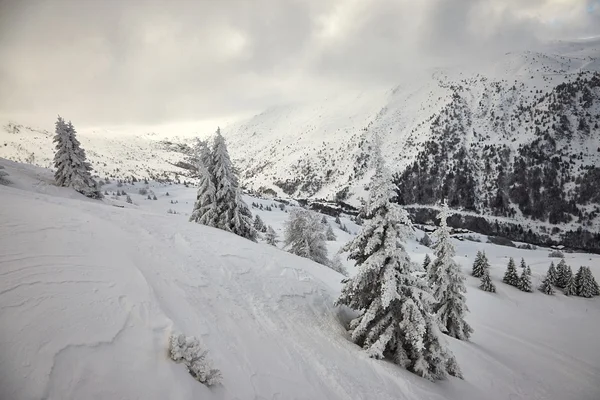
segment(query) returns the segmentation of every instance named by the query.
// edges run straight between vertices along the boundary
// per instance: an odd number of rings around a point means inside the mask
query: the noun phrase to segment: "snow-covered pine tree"
[[[566,263],[564,259],[561,259],[557,266],[557,276],[555,285],[560,288],[565,288],[567,284],[569,277],[569,272],[570,268]]]
[[[463,293],[466,293],[465,279],[460,270],[460,266],[453,259],[456,251],[450,240],[450,232],[447,225],[447,219],[449,215],[448,206],[444,204],[438,218],[441,223],[434,233],[436,240],[433,248],[436,257],[429,266],[427,272],[427,278],[432,289],[435,301],[433,307],[433,312],[437,317],[445,333],[452,337],[462,340],[468,340],[473,330],[463,318],[468,310]]]
[[[489,263],[486,256],[484,252],[478,251],[474,262],[472,268],[472,276],[481,278],[484,274],[484,271],[489,268]]]
[[[78,192],[88,197],[96,199],[102,198],[102,194],[97,184],[93,179],[90,172],[92,168],[86,159],[85,152],[76,137],[76,132],[71,122],[66,123],[59,115],[56,125],[54,140],[56,151],[54,159],[54,165],[56,169],[54,176],[57,186],[71,187]]]
[[[3,185],[7,185],[11,183],[11,181],[6,177],[9,175],[8,172],[4,171],[5,167],[1,165],[0,166],[0,184]]]
[[[330,268],[346,277],[348,276],[348,272],[342,263],[340,255],[336,253],[329,264]]]
[[[575,283],[578,296],[589,298],[600,295],[600,288],[598,284],[593,276],[589,267],[581,266],[576,275],[575,279]]]
[[[483,290],[489,292],[494,293],[496,292],[496,288],[491,279],[488,268],[483,269],[483,275],[481,276],[481,280],[479,288]]]
[[[326,217],[324,215],[321,220],[322,225],[323,224],[327,224],[328,222]]]
[[[554,264],[554,262],[551,262],[549,269],[548,269],[546,277],[548,278],[550,285],[556,285],[558,278],[558,274]]]
[[[518,287],[519,285],[520,279],[517,273],[516,266],[513,258],[511,257],[508,264],[507,269],[503,278],[503,282],[513,286]]]
[[[127,203],[131,204],[133,203],[131,197],[128,195],[127,194],[126,201]]]
[[[387,354],[391,355],[393,362],[429,380],[443,379],[448,375],[463,377],[454,357],[446,345],[439,330],[437,322],[430,312],[432,297],[427,282],[413,274],[414,268],[402,242],[412,234],[412,225],[406,212],[393,201],[396,194],[391,176],[384,166],[380,154],[376,159],[378,163],[368,199],[361,212],[364,222],[361,232],[342,249],[350,253],[349,258],[355,261],[359,271],[355,276],[345,279],[341,294],[336,304],[345,305],[362,313],[350,323],[351,339],[365,349],[370,356],[381,359]]]
[[[199,142],[196,147],[196,155],[194,158],[197,163],[196,167],[198,172],[199,184],[194,207],[191,215],[189,221],[213,227],[217,227],[218,223],[218,219],[216,203],[216,190],[214,182],[214,178],[211,172],[212,168],[212,158],[210,152],[205,142]]]
[[[324,229],[317,214],[311,211],[302,209],[295,209],[290,212],[289,218],[285,223],[285,245],[289,252],[305,258],[307,258],[324,265],[329,265],[329,261],[327,257],[326,237]]]
[[[552,281],[551,277],[549,273],[547,273],[542,282],[539,288],[539,290],[545,294],[549,295],[553,295],[555,293],[554,289],[552,285]]]
[[[335,223],[341,226],[341,221],[339,217],[340,216],[336,216],[335,221]]]
[[[524,258],[522,258],[520,263],[520,267],[521,269],[525,269],[527,268],[527,264],[525,262]]]
[[[277,234],[272,227],[272,226],[268,225],[267,231],[265,235],[265,240],[269,245],[276,246],[278,241],[277,238]]]
[[[424,259],[423,264],[422,266],[424,271],[427,271],[428,267],[429,266],[431,262],[431,258],[430,257],[427,253]]]
[[[337,238],[330,224],[328,227],[326,231],[326,240],[329,241],[333,241],[337,240]]]
[[[215,195],[217,219],[217,227],[256,242],[256,231],[252,225],[252,215],[248,207],[241,197],[238,180],[237,172],[232,164],[227,148],[225,140],[218,128],[216,134],[214,141],[212,156],[212,172],[216,191]]]
[[[523,267],[521,274],[519,278],[518,288],[522,291],[527,292],[532,292],[531,271],[531,269],[527,265],[524,269]]]
[[[423,236],[419,241],[420,244],[427,247],[431,247],[432,243],[432,241],[430,237],[426,231]]]
[[[255,217],[253,225],[255,230],[258,231],[262,231],[264,224],[262,220],[258,214],[254,216]]]
[[[569,296],[576,295],[577,295],[577,287],[576,282],[571,270],[570,266],[567,266],[567,271],[565,274],[566,284],[563,291],[565,295]]]

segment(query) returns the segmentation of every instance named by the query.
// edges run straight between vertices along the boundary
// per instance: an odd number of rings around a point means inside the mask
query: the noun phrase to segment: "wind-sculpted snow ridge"
[[[600,350],[596,345],[600,318],[599,297],[589,299],[521,292],[500,282],[508,256],[525,257],[532,270],[532,281],[536,287],[549,266],[548,249],[522,250],[481,243],[454,241],[457,248],[456,260],[466,271],[478,250],[484,250],[490,261],[490,274],[499,292],[492,294],[477,289],[480,280],[467,276],[468,323],[476,330],[468,343],[447,339],[463,371],[465,380],[452,379],[435,384],[420,378],[391,363],[373,359],[350,341],[343,326],[351,317],[346,309],[333,308],[343,276],[326,267],[293,255],[265,243],[254,243],[226,232],[187,222],[195,196],[195,188],[149,183],[159,200],[148,200],[129,184],[119,188],[131,194],[132,204],[111,194],[117,189],[115,182],[102,188],[112,193],[103,200],[90,200],[70,189],[53,187],[49,171],[0,159],[14,184],[0,187],[0,399],[228,399],[359,399],[454,400],[597,399],[599,394]],[[182,366],[171,362],[168,353],[168,338],[178,331],[198,338],[222,374],[222,384],[209,388],[195,381]],[[595,276],[600,276],[600,257],[587,254],[564,254],[570,266],[588,265]],[[272,211],[251,209],[279,233],[288,214],[274,206]],[[339,241],[327,243],[333,253],[352,236],[327,217]],[[428,249],[411,240],[406,247],[414,262],[421,262]],[[340,221],[352,231],[359,228],[344,216]],[[249,199],[248,203],[272,204],[267,200]],[[166,214],[168,207],[177,210],[177,214]]]

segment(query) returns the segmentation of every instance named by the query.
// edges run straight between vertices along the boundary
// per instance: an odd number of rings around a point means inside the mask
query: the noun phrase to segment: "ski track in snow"
[[[161,200],[146,201],[129,188],[135,203],[122,209],[109,206],[120,203],[110,197],[101,202],[88,201],[65,189],[35,184],[49,176],[32,167],[7,169],[20,188],[0,187],[0,345],[0,399],[72,399],[95,398],[150,399],[337,399],[466,400],[493,399],[595,400],[600,398],[600,349],[594,348],[600,321],[599,300],[522,293],[499,282],[504,271],[507,252],[517,260],[523,255],[531,264],[535,278],[542,276],[550,261],[545,250],[529,251],[469,242],[457,242],[457,258],[466,274],[477,249],[487,250],[498,292],[495,296],[478,290],[476,278],[467,278],[467,302],[472,311],[466,318],[476,330],[470,343],[446,338],[457,357],[467,380],[454,379],[432,384],[388,362],[371,359],[349,339],[340,321],[343,311],[332,306],[339,291],[341,276],[327,268],[265,244],[255,244],[222,231],[189,223],[185,215],[165,215],[166,208],[191,209],[195,190],[176,186],[154,187]],[[192,379],[182,366],[167,360],[167,336],[175,331],[200,337],[216,367],[223,371],[223,385],[208,389]],[[281,223],[288,215],[280,211],[269,212],[254,210],[281,235]],[[596,277],[600,277],[599,256],[569,255],[571,263],[591,264]],[[432,251],[411,241],[406,247],[416,263]],[[327,244],[335,252],[350,236],[333,225],[340,241]],[[180,203],[172,206],[163,195],[167,190]],[[347,220],[342,221],[353,231],[359,228]]]

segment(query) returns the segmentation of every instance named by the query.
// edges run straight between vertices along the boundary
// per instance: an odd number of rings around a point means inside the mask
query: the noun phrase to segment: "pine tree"
[[[436,241],[433,247],[436,258],[430,265],[427,271],[427,277],[432,288],[435,301],[433,306],[433,310],[446,334],[452,337],[462,340],[468,340],[473,330],[464,319],[465,314],[468,310],[463,293],[466,293],[465,279],[460,270],[460,266],[453,259],[456,251],[450,240],[450,232],[447,225],[449,210],[445,204],[439,215],[440,224],[435,233]]]
[[[508,284],[512,286],[518,287],[520,279],[517,273],[516,266],[513,258],[511,257],[508,264],[507,269],[503,278],[503,282]]]
[[[256,241],[257,234],[252,225],[252,215],[248,207],[241,197],[239,186],[237,173],[231,161],[224,138],[218,128],[216,134],[213,147],[211,171],[214,179],[215,189],[215,198],[217,218],[217,227],[253,241]]]
[[[150,194],[148,194],[147,199],[148,200],[152,200],[152,198]]]
[[[265,235],[265,240],[269,245],[276,246],[278,241],[277,238],[277,234],[271,226],[268,226],[267,231]]]
[[[11,183],[11,181],[6,177],[9,176],[8,172],[2,170],[5,169],[3,168],[5,167],[0,165],[0,185],[7,185]]]
[[[131,197],[128,195],[127,194],[126,201],[127,203],[131,204],[133,203]]]
[[[522,291],[527,292],[532,292],[531,271],[530,269],[527,265],[522,271],[521,275],[519,278],[518,288]]]
[[[76,132],[71,122],[66,123],[59,115],[56,125],[54,141],[56,150],[54,161],[54,165],[56,169],[54,176],[57,186],[70,187],[87,197],[98,199],[102,198],[102,194],[97,184],[93,179],[90,172],[92,168],[86,159],[85,152],[76,137]]]
[[[496,292],[496,288],[492,281],[490,276],[489,273],[489,268],[488,270],[487,268],[483,270],[483,275],[481,276],[481,280],[479,288],[483,290],[489,292],[494,293]]]
[[[431,258],[430,257],[427,253],[424,259],[423,264],[422,266],[424,271],[427,271],[428,267],[429,266],[431,262]]]
[[[346,277],[348,276],[348,272],[344,266],[341,260],[340,255],[336,253],[332,259],[330,263],[330,268]]]
[[[262,231],[264,227],[264,224],[262,220],[258,214],[255,217],[253,225],[255,230],[258,231]]]
[[[210,171],[212,168],[212,159],[208,153],[208,156],[202,155],[197,156],[198,163],[197,167],[199,178],[199,185],[193,210],[189,220],[206,226],[217,227],[218,219],[216,204],[216,189],[214,183],[214,179]],[[198,151],[209,152],[207,146],[201,146]],[[205,161],[209,165],[204,165]]]
[[[337,238],[330,224],[328,227],[326,233],[326,240],[329,241],[333,241],[337,240]]]
[[[420,244],[427,247],[431,247],[432,243],[432,241],[430,237],[426,231],[423,236],[419,241]]]
[[[520,263],[520,267],[521,269],[525,269],[527,268],[527,264],[525,262],[524,258],[522,258]]]
[[[595,296],[600,295],[600,288],[594,278],[589,267],[581,266],[576,275],[575,279],[575,283],[578,296],[589,298]]]
[[[336,224],[341,225],[341,221],[339,217],[340,216],[336,216],[335,221]]]
[[[569,272],[570,267],[568,267],[564,259],[562,259],[558,264],[556,270],[557,268],[557,274],[556,281],[555,285],[560,288],[565,288],[567,284],[569,276],[567,275],[569,275],[568,270]]]
[[[155,194],[154,194],[152,198],[152,200],[157,200],[157,198]]]
[[[551,285],[556,285],[558,279],[558,275],[557,270],[555,267],[554,262],[551,262],[549,269],[548,269],[546,277],[548,278],[550,286]]]
[[[484,275],[484,271],[489,268],[489,263],[486,256],[484,252],[478,251],[474,262],[472,268],[472,276],[480,278]]]
[[[341,294],[336,303],[348,306],[362,313],[350,323],[351,339],[364,348],[371,357],[382,358],[389,353],[395,363],[429,380],[443,379],[448,375],[463,377],[458,364],[442,338],[436,321],[430,313],[431,297],[429,287],[424,280],[413,274],[414,268],[402,242],[412,233],[412,226],[406,212],[393,201],[396,194],[390,174],[384,166],[379,155],[376,171],[367,202],[361,211],[365,220],[361,232],[342,249],[350,253],[349,258],[355,261],[359,271],[355,276],[345,279]]]
[[[289,218],[285,223],[285,244],[289,252],[296,255],[307,258],[324,265],[329,265],[329,261],[327,257],[326,237],[323,226],[320,222],[318,215],[311,211],[302,209],[294,209],[290,214]]]
[[[563,291],[566,296],[578,295],[577,294],[577,288],[575,279],[572,274],[571,270],[571,274],[567,273],[566,274],[566,284]],[[570,267],[567,267],[569,271],[570,271]]]
[[[322,225],[323,224],[327,224],[328,222],[326,217],[324,215],[321,220]]]
[[[541,286],[540,284],[539,290],[548,295],[552,295],[555,293],[554,289],[552,285],[552,279],[550,275],[551,274],[546,274],[546,275],[543,280]]]

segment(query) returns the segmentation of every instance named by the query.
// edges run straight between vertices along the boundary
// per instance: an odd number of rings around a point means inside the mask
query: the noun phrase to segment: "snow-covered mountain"
[[[600,38],[552,43],[534,51],[506,54],[486,68],[469,66],[425,71],[419,76],[405,77],[393,88],[332,96],[317,102],[277,106],[253,117],[227,126],[223,131],[247,189],[299,198],[318,198],[342,200],[357,205],[368,189],[370,174],[370,148],[378,135],[384,155],[397,175],[401,204],[433,205],[445,198],[453,208],[480,214],[561,224],[574,223],[594,232],[600,231],[600,185],[595,184],[600,178],[600,86]],[[79,136],[98,174],[117,177],[186,175],[186,170],[173,165],[184,159],[196,134],[204,138],[211,133],[182,130],[143,131],[80,129]],[[51,134],[41,129],[31,128],[7,121],[0,132],[0,156],[49,167],[52,157]]]

